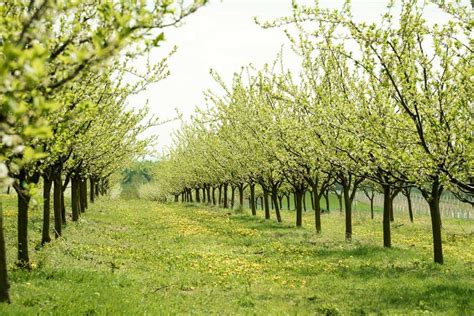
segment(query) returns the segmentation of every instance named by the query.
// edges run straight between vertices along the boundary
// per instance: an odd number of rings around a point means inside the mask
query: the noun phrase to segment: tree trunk
[[[384,202],[383,211],[383,233],[384,247],[390,248],[391,246],[390,215],[390,186],[388,185],[382,185],[383,191]]]
[[[9,285],[8,276],[6,252],[4,233],[3,226],[3,206],[0,200],[0,302],[7,303],[11,303],[9,293],[10,283]]]
[[[278,201],[280,210],[284,209],[283,208],[282,202],[283,200],[283,195],[279,195],[278,197]]]
[[[411,193],[412,192],[408,191],[406,196],[407,198],[408,207],[410,222],[413,223],[414,221],[413,210],[412,208]]]
[[[28,193],[26,190],[21,190],[18,192],[18,266],[25,269],[29,270],[30,268],[28,249],[28,211],[30,199],[29,191]]]
[[[218,204],[219,206],[222,205],[222,186],[221,184],[218,188]]]
[[[201,202],[200,195],[200,191],[197,187],[195,190],[195,197],[196,203],[200,203]]]
[[[290,194],[288,193],[286,194],[287,206],[287,207],[289,211],[291,207],[290,204]]]
[[[50,234],[50,207],[51,203],[50,199],[51,195],[51,189],[52,185],[51,174],[43,177],[43,214],[43,220],[42,235],[41,246],[51,241]]]
[[[54,219],[54,227],[55,239],[62,235],[62,226],[63,222],[62,215],[62,204],[63,206],[62,199],[63,195],[61,174],[61,170],[56,170],[54,176],[54,186],[53,197]]]
[[[440,209],[439,204],[441,194],[443,189],[439,182],[437,177],[432,184],[431,192],[422,191],[424,197],[427,201],[429,205],[431,218],[433,239],[434,261],[435,263],[442,264],[444,263],[442,247],[441,221]]]
[[[212,201],[213,205],[216,205],[215,189],[215,187],[212,187]]]
[[[350,186],[346,184],[342,184],[343,186],[344,205],[345,207],[345,236],[346,240],[351,240],[352,234],[352,202],[350,198]]]
[[[207,203],[210,204],[211,204],[211,190],[209,185],[206,186],[207,199]]]
[[[250,183],[249,188],[250,186],[250,203],[253,217],[257,215],[256,211],[256,207],[255,202],[256,204],[255,193],[255,185],[254,183]]]
[[[372,198],[370,200],[370,207],[371,215],[371,219],[374,219],[374,198],[372,195]]]
[[[90,177],[90,202],[93,203],[94,203],[95,196],[94,193],[94,182],[93,177]]]
[[[314,197],[314,193],[313,195],[314,190],[311,192],[310,190],[310,195],[311,207],[314,211],[315,208],[315,206],[314,202],[315,204]]]
[[[80,208],[80,203],[79,199],[80,199],[79,185],[78,181],[77,176],[73,175],[71,179],[71,201],[72,215],[72,219],[73,221],[77,221],[79,220]]]
[[[223,186],[223,197],[224,201],[223,202],[223,206],[224,208],[228,208],[228,185],[226,182]]]
[[[233,209],[234,209],[234,207],[235,201],[234,203],[235,197],[235,186],[232,185],[231,188],[231,203],[230,208]]]
[[[296,227],[301,227],[302,225],[302,202],[302,192],[298,191],[295,191],[295,199],[296,217]]]
[[[269,195],[267,190],[263,188],[263,200],[265,212],[265,219],[270,219],[270,211],[268,195]]]
[[[317,184],[312,185],[312,193],[313,199],[312,197],[313,203],[313,209],[315,213],[315,225],[316,231],[319,235],[321,232],[321,214],[320,201],[321,195],[319,194]]]
[[[244,207],[244,186],[242,185],[240,185],[238,189],[239,189],[239,206],[242,210]]]
[[[303,191],[302,196],[303,206],[304,212],[307,212],[306,201],[306,191]]]
[[[274,206],[277,219],[278,222],[282,222],[279,205],[278,202],[278,192],[276,188],[272,188],[271,198],[272,198]]]
[[[329,212],[330,212],[330,205],[329,196],[329,192],[327,189],[324,193],[325,202],[326,206],[326,211]]]
[[[87,189],[87,180],[86,178],[82,178],[81,181],[81,211],[84,212],[88,208]]]

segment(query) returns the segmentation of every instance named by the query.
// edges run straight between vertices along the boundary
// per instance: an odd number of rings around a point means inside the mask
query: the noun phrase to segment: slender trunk
[[[344,198],[345,214],[345,236],[346,240],[351,240],[352,234],[352,202],[350,198],[350,186],[346,184],[343,184],[343,194]]]
[[[44,181],[43,188],[43,219],[42,236],[41,245],[43,245],[51,241],[50,234],[50,208],[51,202],[50,200],[52,184],[51,175],[47,176],[42,177]]]
[[[174,201],[175,203],[179,202],[179,196],[180,195],[176,194],[174,196]]]
[[[263,196],[260,197],[260,201],[261,209],[264,210],[264,206],[263,197]]]
[[[303,206],[304,212],[307,212],[306,201],[306,191],[303,191],[302,195],[303,197],[302,196]]]
[[[319,235],[321,232],[321,214],[320,201],[321,195],[319,194],[317,184],[313,184],[312,191],[313,209],[315,213],[315,225],[316,231]]]
[[[81,211],[84,212],[88,207],[87,190],[87,180],[88,179],[84,178],[82,180],[81,190],[81,197],[82,207]]]
[[[295,199],[296,217],[296,225],[297,227],[301,227],[302,225],[302,197],[303,195],[301,191],[295,191]]]
[[[0,202],[0,302],[7,303],[11,303],[9,293],[10,283],[9,285],[8,276],[7,263],[6,252],[5,241],[3,227],[3,208],[1,200]]]
[[[272,188],[271,198],[272,198],[274,206],[277,219],[278,222],[280,222],[282,221],[281,217],[280,210],[278,202],[278,192],[276,188]]]
[[[210,204],[211,204],[211,190],[209,185],[206,186],[207,199],[207,203]]]
[[[79,185],[77,177],[77,176],[73,175],[71,179],[71,201],[72,215],[72,219],[73,221],[77,221],[79,220],[80,208],[80,203],[79,198],[80,200]]]
[[[291,207],[290,206],[290,195],[288,192],[286,195],[287,204],[287,208],[289,211]]]
[[[314,194],[313,195],[314,190],[311,192],[310,190],[310,195],[311,207],[314,211],[315,207]]]
[[[215,187],[212,187],[212,201],[213,205],[216,205],[215,189]]]
[[[231,203],[230,208],[233,209],[234,209],[235,192],[235,186],[231,186]]]
[[[372,195],[372,198],[370,200],[370,207],[371,215],[371,219],[374,219],[374,198]]]
[[[250,189],[250,203],[253,217],[257,215],[255,201],[256,203],[255,194],[255,185],[256,184],[252,183],[249,185]]]
[[[29,270],[30,268],[28,249],[28,209],[30,198],[29,192],[25,190],[21,190],[18,194],[18,266]]]
[[[94,193],[94,182],[93,177],[90,177],[90,203],[94,203],[95,196]]]
[[[278,197],[279,207],[281,211],[283,208],[282,202],[283,200],[283,195],[279,195]]]
[[[383,191],[384,204],[383,207],[383,235],[384,247],[389,248],[391,247],[391,237],[390,216],[390,205],[391,201],[390,196],[390,186],[388,185],[382,185]]]
[[[329,196],[329,192],[327,189],[324,194],[325,201],[326,207],[326,211],[329,212],[330,212],[330,205]]]
[[[411,194],[409,191],[406,196],[407,198],[408,207],[410,222],[413,223],[414,221],[413,211],[412,207]]]
[[[390,222],[394,222],[394,217],[393,204],[393,200],[390,198],[389,208]]]
[[[195,190],[195,197],[196,203],[200,203],[201,202],[200,195],[200,191],[197,187]]]
[[[265,212],[265,219],[270,219],[270,210],[269,206],[268,191],[265,189],[263,189],[263,200]]]
[[[270,197],[270,209],[273,210],[274,208],[273,199],[274,198]]]
[[[224,208],[228,208],[228,185],[226,182],[223,186],[223,200],[224,198],[223,202],[223,206]]]
[[[434,258],[434,262],[440,264],[444,264],[442,245],[441,222],[440,207],[439,203],[441,194],[443,189],[439,182],[437,177],[432,184],[431,192],[422,191],[424,198],[428,201],[430,211],[432,227],[433,242]]]
[[[60,169],[55,172],[54,177],[54,186],[53,197],[54,219],[54,227],[55,239],[62,235],[62,226],[63,222],[62,215],[62,205],[63,205],[62,201],[63,193],[62,186],[61,173]]]
[[[439,195],[433,195],[429,204],[432,226],[433,240],[434,258],[434,262],[442,265],[444,261],[443,256],[442,245],[441,224],[441,220],[439,204],[439,199],[440,199]]]
[[[219,206],[222,205],[222,186],[221,184],[218,188],[218,204]]]
[[[242,210],[244,206],[244,189],[243,185],[240,185],[238,189],[239,189],[239,206]]]

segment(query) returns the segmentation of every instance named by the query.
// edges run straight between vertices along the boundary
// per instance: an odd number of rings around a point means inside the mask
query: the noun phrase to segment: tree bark
[[[196,188],[195,191],[195,195],[196,203],[200,203],[201,201],[200,196],[200,192],[199,188]]]
[[[302,195],[302,199],[304,212],[307,212],[306,201],[306,191],[303,191]]]
[[[224,201],[223,202],[223,206],[224,208],[228,208],[228,185],[226,182],[223,186],[223,197]]]
[[[312,197],[313,203],[313,209],[315,213],[315,227],[317,234],[321,234],[321,215],[320,200],[321,196],[318,191],[318,186],[315,182],[312,186],[312,193],[313,199]]]
[[[265,214],[265,219],[270,219],[270,211],[268,195],[269,195],[267,190],[264,187],[263,189],[263,199]]]
[[[303,213],[302,206],[302,195],[303,195],[301,191],[295,191],[295,199],[296,217],[296,227],[301,227],[302,225],[302,211]]]
[[[240,184],[238,188],[239,190],[239,206],[242,210],[244,207],[244,187],[241,183],[241,186]]]
[[[28,248],[28,211],[30,199],[31,198],[29,194],[26,190],[21,190],[18,193],[18,266],[22,268],[29,270],[30,266]]]
[[[250,189],[250,203],[253,217],[257,215],[256,208],[255,189],[255,185],[254,183],[250,183],[249,185]]]
[[[273,201],[274,206],[277,219],[278,222],[282,222],[279,205],[278,202],[278,191],[276,187],[273,187],[272,190],[271,197]]]
[[[81,212],[86,212],[84,211],[88,208],[87,189],[87,179],[85,178],[81,178]]]
[[[71,201],[72,215],[72,219],[73,221],[77,221],[79,220],[80,208],[80,203],[79,198],[80,200],[79,184],[77,178],[78,177],[74,175],[71,179]]]
[[[345,211],[345,236],[346,240],[351,240],[352,234],[352,202],[350,198],[350,185],[344,183],[342,184],[343,188],[343,192]]]
[[[383,212],[383,237],[384,247],[389,248],[391,247],[391,237],[390,216],[390,186],[385,184],[383,186],[382,184],[384,201]]]
[[[330,206],[329,195],[329,191],[327,190],[325,190],[324,195],[326,207],[326,211],[329,212],[330,212]]]
[[[235,197],[235,187],[233,184],[231,187],[231,197],[230,208],[233,209],[234,209],[234,207],[235,201],[234,203]]]
[[[439,204],[441,195],[443,188],[439,181],[439,177],[436,177],[431,185],[431,191],[429,192],[422,190],[422,194],[427,201],[429,205],[432,227],[433,242],[434,258],[434,262],[439,264],[443,264],[444,262],[442,246],[441,221],[440,209]]]
[[[43,213],[43,220],[42,235],[41,246],[51,241],[50,234],[50,210],[51,200],[50,202],[52,184],[51,175],[51,171],[48,175],[43,176]]]
[[[222,185],[219,185],[218,190],[218,204],[219,206],[222,205]]]
[[[411,197],[411,191],[409,188],[406,192],[407,202],[408,204],[408,208],[410,221],[412,224],[414,221],[413,211]]]
[[[9,293],[10,283],[9,285],[7,265],[6,251],[4,234],[3,225],[3,206],[0,200],[0,302],[7,303],[11,303]]]
[[[287,208],[289,211],[291,207],[290,204],[290,195],[288,192],[286,195],[287,204]]]
[[[54,229],[55,239],[62,235],[62,226],[63,222],[62,215],[62,204],[63,206],[62,199],[63,195],[61,173],[60,169],[55,171],[54,178],[53,204],[54,214]]]
[[[94,181],[93,177],[90,177],[90,203],[94,203],[95,198],[94,191]]]

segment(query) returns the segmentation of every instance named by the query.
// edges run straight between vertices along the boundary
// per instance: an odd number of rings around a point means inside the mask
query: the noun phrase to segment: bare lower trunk
[[[297,227],[301,227],[302,225],[302,213],[303,209],[302,204],[303,193],[298,191],[296,191],[295,194],[296,200],[295,198],[296,217],[296,225]]]
[[[413,211],[412,207],[411,194],[409,193],[408,192],[407,197],[408,208],[410,221],[412,224],[414,221]]]
[[[384,202],[383,211],[383,237],[384,247],[390,248],[391,246],[391,237],[390,216],[390,186],[386,185],[382,185],[383,189]]]
[[[3,226],[3,207],[0,200],[0,302],[8,303],[12,302],[10,300],[9,291],[10,285],[8,279],[7,260],[6,255],[6,251],[4,235]]]
[[[350,240],[352,236],[352,202],[350,198],[350,188],[349,186],[345,186],[343,185],[344,207],[345,205],[345,236],[346,240]]]
[[[265,214],[265,219],[270,219],[270,209],[269,204],[268,191],[265,189],[263,189],[263,199]]]
[[[228,208],[228,185],[227,183],[223,185],[223,200],[224,198],[223,202],[223,206],[224,208]]]
[[[18,195],[18,266],[29,270],[30,266],[28,248],[28,210],[30,199],[30,195],[26,190],[22,190]]]
[[[320,200],[321,196],[318,191],[317,185],[313,185],[312,191],[313,209],[315,213],[315,227],[317,234],[321,233],[321,215]]]
[[[280,222],[282,221],[281,217],[280,210],[278,202],[278,191],[274,188],[273,190],[272,188],[272,193],[271,195],[273,202],[277,219],[278,222]]]
[[[238,189],[239,189],[239,207],[243,209],[244,205],[244,188],[241,184]]]
[[[63,194],[62,186],[61,173],[60,171],[55,173],[54,178],[53,204],[54,214],[54,229],[55,237],[58,238],[62,233],[62,226],[63,222],[62,215],[62,192]]]
[[[50,199],[51,193],[52,181],[49,176],[42,178],[44,179],[43,190],[43,219],[42,236],[41,245],[43,245],[51,241],[50,234],[50,207],[51,203]]]
[[[250,189],[250,202],[252,211],[252,215],[255,216],[257,215],[256,210],[256,205],[255,192],[255,185],[256,184],[252,183],[249,185]]]

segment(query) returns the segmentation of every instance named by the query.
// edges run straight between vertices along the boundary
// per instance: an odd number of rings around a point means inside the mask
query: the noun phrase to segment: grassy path
[[[354,240],[350,244],[343,240],[343,218],[338,212],[323,216],[323,235],[317,236],[313,233],[311,213],[305,214],[305,227],[297,230],[292,226],[294,213],[284,212],[284,225],[258,219],[245,214],[231,214],[224,211],[179,205],[163,205],[142,201],[102,200],[94,205],[77,224],[69,224],[64,238],[31,255],[35,269],[29,273],[11,271],[13,305],[0,307],[0,314],[33,314],[38,313],[69,314],[170,314],[183,313],[206,314],[211,313],[238,314],[399,313],[428,311],[441,314],[473,314],[473,223],[454,220],[444,222],[446,265],[438,266],[431,263],[431,251],[428,219],[418,219],[414,226],[399,218],[394,228],[393,238],[395,247],[389,250],[381,248],[381,226],[379,220],[372,222],[360,214],[354,220]],[[14,246],[14,219],[6,209],[9,243],[10,271],[13,270]],[[31,239],[35,239],[38,233],[33,225]],[[33,218],[39,217],[40,211],[33,213]]]

